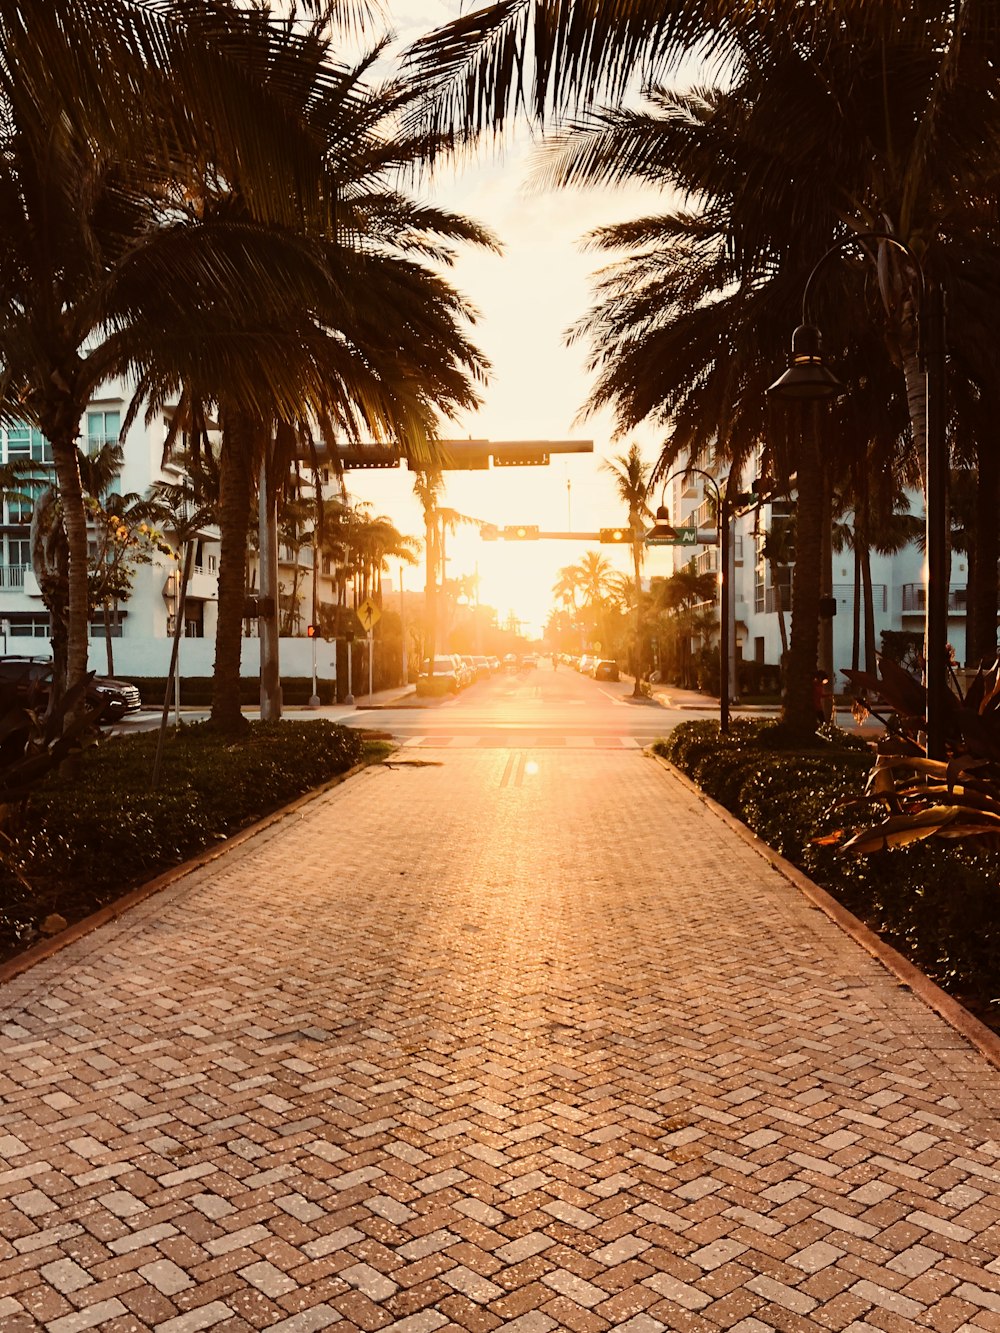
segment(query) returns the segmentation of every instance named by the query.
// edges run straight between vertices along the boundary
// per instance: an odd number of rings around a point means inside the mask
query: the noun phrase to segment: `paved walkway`
[[[432,753],[358,776],[0,989],[0,1328],[171,1332],[324,1329],[590,1331],[971,1330],[1000,1330],[1000,1073],[809,903],[683,785],[650,758],[628,753],[511,752]]]

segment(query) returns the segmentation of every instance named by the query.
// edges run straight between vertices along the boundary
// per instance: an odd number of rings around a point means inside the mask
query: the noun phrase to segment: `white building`
[[[169,668],[181,563],[157,553],[149,564],[139,564],[134,572],[132,595],[116,609],[112,648],[115,674],[134,679],[165,677]],[[38,494],[43,482],[14,480],[13,489],[4,494],[0,559],[0,630],[5,654],[49,655],[49,616],[31,567],[29,532],[33,496]],[[219,545],[218,529],[209,526],[199,535],[185,604],[184,633],[180,655],[182,677],[212,677],[217,614]],[[283,596],[290,599],[294,585],[297,608],[291,608],[292,635],[280,641],[282,677],[310,677],[315,649],[318,679],[328,682],[335,679],[334,645],[305,637],[312,610],[313,549],[308,543],[299,550],[279,549],[279,582]],[[144,495],[156,480],[180,481],[180,466],[162,460],[168,425],[166,413],[147,424],[140,412],[123,439],[123,467],[112,491]],[[91,454],[107,443],[116,443],[131,399],[125,384],[110,384],[90,403],[81,426],[82,444]],[[39,465],[41,475],[52,462],[51,448],[40,432],[24,424],[0,426],[0,463],[29,459]],[[109,669],[104,619],[98,612],[91,625],[90,669],[103,674]],[[254,679],[259,675],[259,647],[254,620],[246,620],[241,674]],[[329,556],[320,554],[318,602],[331,606],[336,600],[334,571]],[[256,554],[248,553],[248,590],[256,587]],[[323,477],[325,493],[341,495],[340,483]],[[176,547],[175,535],[166,524],[163,532],[168,543]]]
[[[778,666],[781,656],[779,605],[784,613],[787,634],[791,629],[791,565],[776,571],[764,557],[764,539],[769,530],[795,510],[787,500],[775,500],[737,516],[733,521],[731,635],[733,666],[742,661]],[[926,592],[923,552],[913,543],[897,554],[883,557],[872,551],[870,558],[875,628],[875,649],[881,652],[883,631],[906,631],[920,636],[924,631]],[[832,618],[834,679],[843,686],[842,668],[851,668],[854,648],[855,573],[853,551],[832,552],[831,592],[837,608]],[[715,528],[714,492],[710,483],[696,473],[674,477],[666,504],[676,526],[694,526],[702,530]],[[965,555],[953,553],[949,601],[949,640],[958,662],[965,661],[965,607],[967,565]],[[719,573],[719,549],[715,544],[673,548],[673,569],[679,569],[693,558],[699,571]],[[922,514],[922,497],[909,495],[912,513]],[[863,612],[860,665],[864,669]],[[781,582],[780,597],[773,586],[776,573]]]

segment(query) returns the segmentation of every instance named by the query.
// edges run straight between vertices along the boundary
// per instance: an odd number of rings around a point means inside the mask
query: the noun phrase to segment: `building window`
[[[50,637],[50,624],[48,615],[29,616],[16,620],[11,619],[10,635],[13,637],[45,639]]]
[[[90,638],[105,638],[107,633],[103,614],[98,618],[93,619],[90,624]],[[109,627],[111,638],[121,638],[123,634],[123,624],[120,618],[111,616]]]
[[[94,455],[104,446],[110,444],[118,444],[121,426],[121,409],[93,410],[87,412],[87,454]]]
[[[7,523],[16,526],[26,526],[30,524],[33,511],[37,498],[49,483],[28,478],[15,478],[15,489],[7,494],[6,501]]]
[[[41,432],[25,423],[18,422],[8,427],[6,433],[6,460],[11,461],[17,459],[28,459],[48,464],[53,462],[51,445]]]

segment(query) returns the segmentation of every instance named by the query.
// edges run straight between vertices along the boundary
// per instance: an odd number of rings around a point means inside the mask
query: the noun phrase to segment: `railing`
[[[888,608],[888,589],[886,584],[871,584],[873,611],[885,613]],[[832,589],[832,595],[838,600],[838,606],[852,607],[854,599],[854,584],[833,584]],[[863,605],[863,589],[861,599]]]
[[[902,605],[901,609],[903,614],[926,614],[926,586],[921,583],[902,584]],[[967,586],[956,586],[949,589],[947,608],[949,612],[966,613]]]
[[[8,589],[23,588],[25,580],[25,575],[31,566],[21,564],[15,565],[0,565],[0,588]]]
[[[773,585],[767,588],[762,599],[758,594],[755,600],[755,610],[770,613],[778,611],[776,590]],[[854,585],[836,584],[832,588],[832,595],[837,599],[838,609],[852,607],[854,596]],[[883,584],[872,584],[873,609],[877,613],[885,613],[888,608],[888,587]],[[791,584],[782,586],[781,609],[786,615],[791,613]]]

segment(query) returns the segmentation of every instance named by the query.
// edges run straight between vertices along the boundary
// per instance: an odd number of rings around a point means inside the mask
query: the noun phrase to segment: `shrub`
[[[81,756],[72,775],[53,775],[33,793],[14,835],[0,851],[0,958],[18,950],[36,934],[39,920],[56,911],[69,920],[78,919],[139,884],[252,823],[352,767],[365,756],[365,739],[355,731],[317,718],[306,722],[252,723],[238,739],[220,735],[205,724],[183,727],[167,735],[160,790],[150,791],[149,783],[157,737],[153,732],[111,738]]]
[[[865,742],[829,726],[820,729],[815,750],[794,750],[779,723],[737,723],[724,738],[714,722],[683,723],[653,748],[691,776],[703,789],[746,823],[756,834],[802,870],[992,1026],[1000,1026],[1000,852],[940,841],[916,843],[859,858],[840,850],[846,811],[863,793],[871,762]]]

